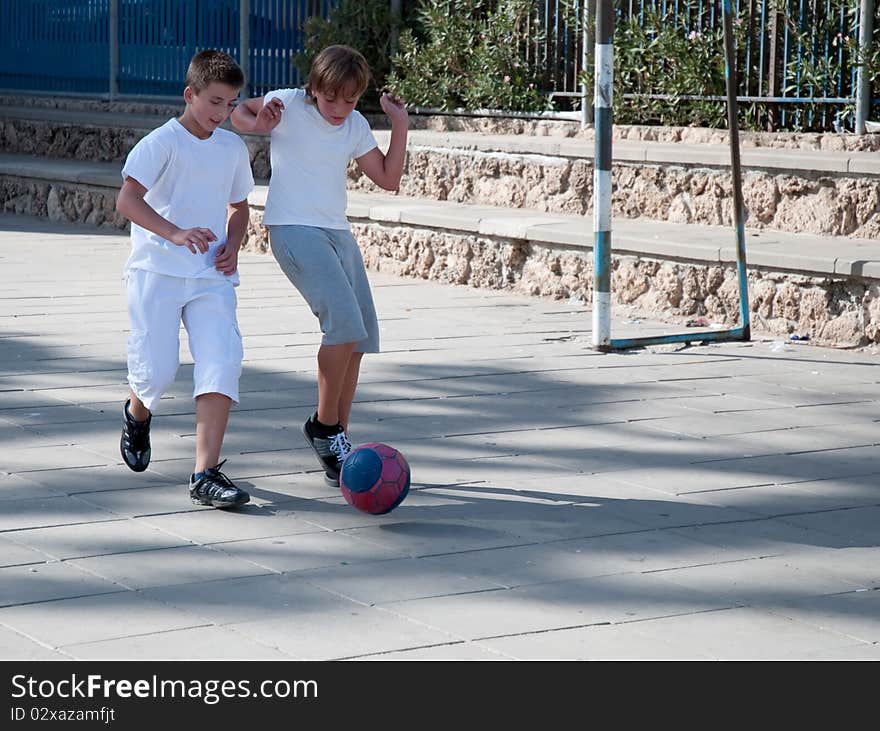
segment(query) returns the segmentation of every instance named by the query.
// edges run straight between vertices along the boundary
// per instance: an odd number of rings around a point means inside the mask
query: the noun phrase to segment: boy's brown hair
[[[186,76],[185,85],[191,88],[194,93],[199,93],[212,83],[217,82],[225,84],[235,89],[241,89],[245,83],[243,71],[232,57],[221,51],[210,49],[199,52],[192,58]]]
[[[343,91],[350,85],[355,87],[357,96],[362,95],[367,88],[371,75],[368,63],[362,54],[349,46],[341,45],[332,45],[324,48],[313,61],[305,90],[309,101],[313,102],[315,94],[322,91],[334,94]]]

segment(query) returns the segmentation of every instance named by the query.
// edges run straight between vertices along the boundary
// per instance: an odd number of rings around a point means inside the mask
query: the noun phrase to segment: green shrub
[[[401,33],[399,53],[394,57],[394,68],[387,81],[408,103],[423,107],[535,111],[547,109],[548,98],[538,90],[542,71],[540,63],[528,49],[540,40],[541,27],[535,15],[535,4],[529,0],[421,0],[414,13],[414,29],[406,29]]]

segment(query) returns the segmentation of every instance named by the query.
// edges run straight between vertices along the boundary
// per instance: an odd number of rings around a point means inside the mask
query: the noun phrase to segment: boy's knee
[[[242,370],[241,361],[236,359],[231,361],[217,361],[207,364],[197,363],[194,369],[194,398],[204,395],[213,394],[219,394],[227,397],[238,404],[238,385]]]

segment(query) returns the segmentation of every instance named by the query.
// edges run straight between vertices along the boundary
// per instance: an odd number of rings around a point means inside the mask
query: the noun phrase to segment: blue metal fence
[[[108,27],[106,20],[109,0],[82,0],[78,2],[57,2],[53,0],[5,0],[0,18],[0,87],[11,89],[66,92],[99,93],[107,91],[109,68]]]
[[[257,95],[278,87],[296,85],[300,82],[291,58],[302,48],[301,28],[305,19],[315,14],[326,17],[337,0],[196,0],[4,0],[0,22],[0,88],[12,90],[94,94],[109,94],[111,89],[123,95],[178,96],[190,57],[203,48],[222,49],[241,62],[241,7],[248,9],[248,49],[249,91]],[[112,44],[111,20],[114,3],[116,16],[116,44]],[[112,58],[111,47],[118,49],[116,59]],[[115,78],[111,84],[111,68],[115,66]]]

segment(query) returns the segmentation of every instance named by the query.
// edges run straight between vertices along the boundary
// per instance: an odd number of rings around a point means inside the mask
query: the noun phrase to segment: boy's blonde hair
[[[240,89],[244,86],[245,80],[242,69],[232,57],[221,51],[209,49],[200,52],[192,58],[186,76],[185,85],[191,88],[194,93],[199,93],[212,83],[217,82],[225,84],[235,89]]]
[[[305,90],[309,101],[314,102],[314,97],[317,92],[338,93],[350,86],[355,86],[357,96],[362,95],[367,88],[371,75],[368,63],[362,54],[349,46],[341,45],[331,45],[323,49],[313,61]]]

